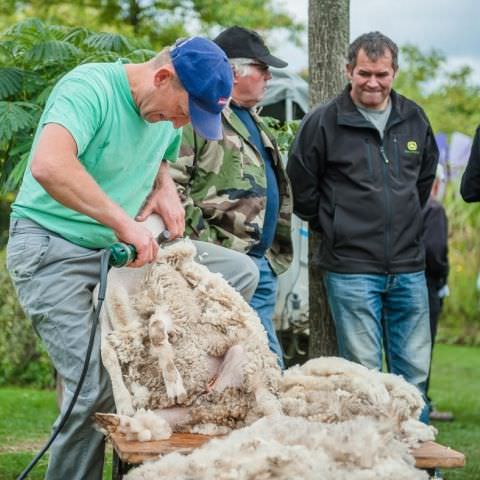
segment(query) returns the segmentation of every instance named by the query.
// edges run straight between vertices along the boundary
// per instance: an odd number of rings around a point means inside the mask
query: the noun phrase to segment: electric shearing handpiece
[[[109,247],[110,253],[109,261],[109,265],[115,267],[122,267],[126,265],[135,260],[137,253],[135,248],[133,245],[119,242],[113,244]],[[168,230],[164,230],[157,236],[156,240],[158,244],[164,243],[170,239],[170,234]]]

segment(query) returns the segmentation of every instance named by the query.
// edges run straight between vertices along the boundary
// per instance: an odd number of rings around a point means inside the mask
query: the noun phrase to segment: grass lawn
[[[0,388],[0,480],[15,480],[17,477],[30,462],[45,443],[49,437],[51,426],[58,414],[55,397],[55,391],[39,390],[12,387],[10,388]],[[48,452],[32,471],[28,478],[34,480],[40,480],[44,478],[48,459]],[[104,479],[111,479],[111,454],[108,454],[104,471]]]
[[[438,442],[460,451],[466,455],[467,463],[465,469],[455,469],[443,471],[446,480],[480,480],[480,348],[456,346],[436,345],[434,350],[433,369],[431,381],[431,396],[438,410],[452,411],[455,417],[454,422],[435,422],[434,424],[439,431],[437,438]]]
[[[443,472],[445,480],[480,480],[480,348],[442,345],[436,345],[434,354],[431,393],[438,409],[453,411],[456,420],[450,423],[436,423],[439,433],[437,440],[441,443],[463,452],[467,455],[467,466],[463,469],[447,470]],[[57,415],[54,391],[41,391],[24,388],[0,388],[0,480],[14,480],[33,457],[48,436],[51,425]],[[41,463],[34,469],[29,478],[34,479],[43,479],[47,461],[42,459]],[[111,455],[108,455],[104,476],[104,480],[111,478]]]

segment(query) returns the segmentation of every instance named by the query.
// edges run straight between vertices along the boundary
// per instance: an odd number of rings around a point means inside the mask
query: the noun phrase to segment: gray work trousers
[[[82,369],[94,315],[93,302],[93,291],[99,280],[101,251],[87,249],[71,243],[31,221],[22,219],[12,219],[7,250],[7,268],[13,281],[20,304],[30,319],[36,332],[41,338],[55,367],[64,380],[64,398],[60,418],[70,402]],[[100,332],[97,331],[87,374],[82,389],[68,421],[52,445],[46,479],[51,480],[100,480],[102,476],[104,456],[104,436],[94,429],[91,416],[96,412],[114,412],[114,405],[109,376],[102,364],[100,353]],[[207,252],[201,259],[203,264],[213,271],[220,273],[249,300],[255,289],[258,279],[258,269],[247,256],[218,246],[197,242],[199,254]]]

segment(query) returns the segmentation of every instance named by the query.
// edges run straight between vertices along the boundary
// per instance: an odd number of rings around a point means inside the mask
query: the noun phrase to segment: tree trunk
[[[349,0],[309,0],[309,18],[308,29],[309,51],[309,68],[310,102],[312,106],[318,103],[323,103],[339,94],[345,85],[345,78],[344,73],[349,36]],[[310,229],[309,236],[309,319],[310,325],[309,348],[309,358],[325,355],[335,355],[337,350],[335,331],[325,294],[322,277],[322,273],[318,265],[317,257],[320,246],[320,236]]]

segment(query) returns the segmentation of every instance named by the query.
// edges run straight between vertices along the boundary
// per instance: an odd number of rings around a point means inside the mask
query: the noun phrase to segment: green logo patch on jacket
[[[419,152],[417,142],[413,140],[407,141],[405,153],[416,154],[420,153]]]

